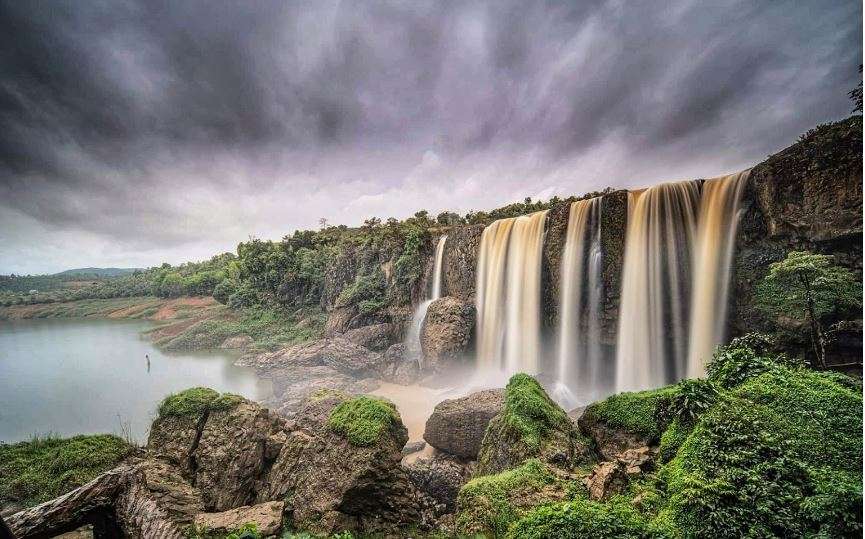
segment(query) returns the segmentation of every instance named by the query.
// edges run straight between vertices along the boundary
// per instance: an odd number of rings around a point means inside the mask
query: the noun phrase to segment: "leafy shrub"
[[[804,368],[805,364],[802,360],[771,352],[773,341],[767,336],[760,334],[752,333],[741,337],[735,338],[727,345],[718,347],[707,367],[707,375],[709,380],[725,388],[731,388],[741,384],[747,380],[779,366],[786,366],[792,368]]]
[[[227,304],[230,307],[234,309],[240,309],[253,306],[260,303],[260,299],[253,287],[245,283],[244,283],[236,287],[235,291],[228,297]]]
[[[358,446],[370,446],[378,442],[383,434],[396,424],[402,422],[394,404],[387,400],[370,396],[363,395],[345,401],[337,405],[332,411],[329,417],[328,424],[331,430],[346,437],[351,444]]]
[[[234,280],[226,278],[221,281],[213,290],[213,297],[219,302],[223,304],[228,304],[229,298],[232,294],[234,294],[237,288],[236,282]]]
[[[555,537],[561,539],[592,539],[605,537],[626,538],[650,537],[647,526],[639,514],[626,501],[614,500],[604,503],[580,499],[559,503],[535,509],[513,525],[507,533],[507,538],[544,539]]]
[[[664,413],[668,423],[676,418],[686,423],[692,423],[703,413],[709,410],[715,403],[719,397],[719,388],[713,381],[701,379],[685,379],[675,385],[676,392],[671,398]]]
[[[674,458],[661,471],[669,499],[663,515],[685,536],[755,537],[854,536],[861,533],[862,397],[823,374],[800,369],[776,367],[746,381],[720,400],[709,412],[703,415]]]

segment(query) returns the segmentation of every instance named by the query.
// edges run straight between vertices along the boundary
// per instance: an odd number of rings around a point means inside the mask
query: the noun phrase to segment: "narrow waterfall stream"
[[[540,211],[529,215],[495,221],[484,230],[481,238],[477,277],[477,303],[478,365],[481,370],[495,370],[507,373],[524,372],[535,374],[539,371],[540,359],[541,261],[547,211]]]
[[[723,341],[727,316],[728,296],[733,252],[739,217],[739,202],[751,169],[704,182],[698,222],[697,243],[695,253],[693,282],[694,286],[691,299],[689,345],[686,377],[691,378],[705,376],[705,364],[711,358],[714,348]]]
[[[432,302],[441,297],[443,257],[447,235],[442,235],[437,242],[434,260],[432,280],[431,292],[427,299],[420,303],[414,312],[405,343],[410,357],[416,357],[420,367],[423,368],[423,354],[420,339],[421,328],[426,316],[429,307]]]
[[[601,271],[602,267],[602,254],[600,242],[600,220],[602,208],[602,197],[571,202],[561,274],[560,313],[557,356],[556,381],[553,391],[554,398],[564,405],[571,406],[579,402],[588,402],[605,393],[606,389],[602,374],[600,342],[600,308],[602,293]]]

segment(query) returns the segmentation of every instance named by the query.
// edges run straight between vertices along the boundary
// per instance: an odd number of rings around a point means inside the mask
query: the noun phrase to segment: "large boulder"
[[[473,459],[477,458],[487,427],[493,417],[501,412],[504,404],[504,389],[493,389],[476,392],[461,398],[445,400],[436,405],[425,426],[424,439],[431,445],[440,450],[459,457]]]
[[[505,390],[505,403],[503,409],[489,423],[479,452],[476,476],[494,474],[519,466],[528,459],[535,458],[564,470],[569,471],[593,458],[590,441],[583,437],[567,415],[546,393],[537,380],[525,374],[517,374],[512,377]]]
[[[306,399],[320,391],[329,390],[338,391],[348,394],[359,394],[371,392],[378,388],[380,384],[376,379],[370,378],[358,379],[338,371],[328,366],[305,367],[301,366],[289,366],[269,371],[267,375],[271,382],[273,396],[267,402],[268,406],[276,410],[281,415],[288,418],[294,417]]]
[[[410,479],[417,488],[441,505],[444,513],[453,513],[456,509],[457,496],[461,487],[471,478],[473,467],[472,463],[448,454],[435,452],[431,455],[419,457],[404,464]]]
[[[386,323],[380,323],[348,330],[341,336],[346,340],[373,351],[381,351],[387,349],[394,339],[397,332],[395,330],[392,324]]]
[[[258,533],[265,537],[274,535],[282,529],[284,502],[280,501],[272,501],[250,506],[245,506],[218,513],[201,513],[195,517],[194,524],[200,529],[205,529],[210,534],[221,534],[226,535],[238,529],[247,524],[254,524]]]
[[[384,355],[386,367],[381,374],[381,379],[390,382],[405,385],[409,385],[417,381],[420,376],[420,369],[417,360],[411,357],[408,351],[408,347],[403,343],[397,343],[392,345],[385,351]]]
[[[475,323],[475,307],[473,303],[467,302],[451,296],[447,296],[434,301],[430,304],[420,332],[421,347],[425,366],[435,369],[443,366],[447,363],[462,359],[468,351],[473,338]]]
[[[430,521],[432,502],[414,487],[400,463],[402,448],[409,437],[393,404],[380,399],[366,396],[353,397],[326,390],[308,399],[297,414],[283,445],[258,493],[258,500],[285,499],[294,527],[324,534],[344,529],[361,530],[367,533],[379,533],[404,526],[422,526]]]

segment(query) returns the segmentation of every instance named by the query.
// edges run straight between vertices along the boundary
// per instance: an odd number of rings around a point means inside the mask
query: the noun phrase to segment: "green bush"
[[[328,424],[331,430],[346,437],[351,444],[358,446],[368,446],[373,445],[379,441],[383,435],[395,425],[400,423],[401,419],[394,404],[384,399],[363,395],[345,401],[337,405],[332,411],[329,417]]]
[[[675,393],[671,398],[664,413],[667,424],[674,419],[679,419],[687,423],[692,423],[703,413],[710,409],[715,403],[719,397],[720,388],[713,381],[701,379],[685,379],[676,384]]]
[[[100,434],[96,435],[81,435],[68,438],[35,438],[30,441],[11,444],[0,444],[0,502],[14,502],[30,506],[49,500],[86,483],[115,466],[135,450],[130,444],[115,435]]]
[[[772,340],[765,335],[753,333],[742,337],[734,338],[728,345],[718,347],[707,367],[707,376],[709,380],[718,384],[724,388],[732,388],[739,385],[747,380],[782,365],[791,368],[804,368],[805,364],[801,359],[788,357],[782,354],[776,354],[772,352]]]
[[[240,309],[257,305],[260,303],[260,299],[257,293],[253,287],[245,283],[244,283],[236,287],[235,291],[228,297],[227,302],[228,306],[234,309]]]
[[[213,297],[219,302],[223,304],[228,304],[229,297],[236,292],[237,285],[234,280],[226,278],[221,281],[213,290]]]
[[[804,370],[776,367],[736,387],[701,418],[676,455],[660,472],[667,485],[668,504],[662,513],[684,536],[752,537],[855,536],[861,533],[862,396],[835,382],[834,377]]]
[[[648,527],[637,511],[625,501],[615,500],[603,503],[580,499],[572,501],[554,504],[537,508],[515,523],[507,533],[507,538],[520,539],[546,539],[554,537],[558,539],[634,538],[651,537]]]

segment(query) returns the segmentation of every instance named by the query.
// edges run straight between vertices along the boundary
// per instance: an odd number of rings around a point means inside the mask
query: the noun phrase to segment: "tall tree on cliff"
[[[831,329],[827,332],[824,325],[828,321],[839,321],[862,307],[862,285],[848,269],[833,264],[833,257],[804,251],[793,251],[783,260],[770,265],[769,272],[757,286],[757,301],[761,309],[778,323],[782,319],[787,323],[779,323],[779,327],[805,325],[809,330],[812,349],[820,367],[826,368],[826,345],[831,339]]]

